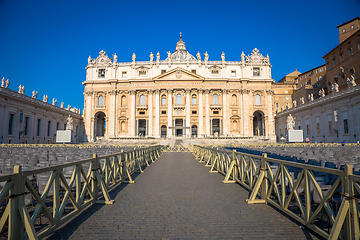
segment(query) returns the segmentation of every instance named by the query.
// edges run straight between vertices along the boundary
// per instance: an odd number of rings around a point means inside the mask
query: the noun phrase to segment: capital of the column
[[[268,95],[273,95],[274,93],[275,92],[271,89],[267,89],[265,90]]]
[[[229,92],[229,90],[227,89],[222,89],[222,93],[224,94],[228,94]]]
[[[135,95],[136,94],[136,90],[131,90],[129,91],[130,95]]]
[[[186,94],[190,94],[191,89],[187,88],[186,87],[185,92]]]
[[[154,90],[155,94],[160,94],[160,89],[156,89]]]
[[[197,90],[199,94],[201,94],[205,91],[203,89],[199,89]]]
[[[108,91],[109,95],[116,95],[117,94],[117,90],[112,90]]]
[[[167,90],[168,94],[172,94],[173,93],[173,89],[169,89]]]
[[[151,95],[155,92],[154,91],[153,89],[149,89],[148,92],[149,95]]]
[[[205,89],[204,92],[205,94],[209,94],[210,90],[211,89]]]

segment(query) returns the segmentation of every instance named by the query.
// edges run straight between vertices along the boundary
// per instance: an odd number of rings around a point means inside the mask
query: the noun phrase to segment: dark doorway
[[[212,119],[212,135],[216,136],[220,136],[220,119]]]
[[[253,135],[256,136],[265,136],[265,120],[264,115],[262,111],[255,111],[253,115]]]
[[[194,124],[191,128],[191,135],[196,137],[197,135],[197,126],[195,125]]]
[[[144,119],[139,119],[138,122],[138,135],[141,136],[146,136],[146,120]]]
[[[161,127],[161,136],[162,138],[166,138],[167,134],[167,126],[163,125]]]
[[[183,125],[183,119],[175,119],[175,127],[176,127],[175,131],[175,135],[178,136],[182,136],[183,134],[183,127],[182,129]],[[182,128],[177,128],[180,127]]]
[[[105,113],[101,112],[99,112],[95,114],[94,128],[94,132],[96,137],[103,137],[105,135],[106,127],[106,117]]]

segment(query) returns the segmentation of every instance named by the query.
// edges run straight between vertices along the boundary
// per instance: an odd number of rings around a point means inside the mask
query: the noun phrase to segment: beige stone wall
[[[85,99],[84,121],[88,141],[92,141],[98,138],[116,138],[141,136],[162,137],[162,128],[166,130],[166,137],[181,136],[192,137],[194,125],[197,130],[194,137],[217,136],[243,136],[264,135],[270,138],[275,135],[273,112],[273,94],[272,87],[274,82],[271,78],[271,67],[268,57],[264,57],[255,49],[251,55],[237,62],[196,60],[156,61],[123,63],[111,62],[105,53],[101,51],[98,58],[89,60],[86,79],[83,83],[85,87],[84,93]],[[105,116],[105,125],[102,121],[98,116]],[[99,104],[99,97],[103,99],[103,105]],[[255,133],[255,125],[261,129]],[[254,112],[260,112],[259,116],[255,117]],[[103,133],[99,132],[99,128],[104,129]],[[254,126],[254,117],[256,122]]]
[[[8,88],[0,87],[0,143],[27,143],[29,144],[38,143],[42,144],[47,143],[56,143],[56,130],[65,130],[65,124],[67,124],[67,119],[70,115],[73,120],[73,142],[77,143],[82,142],[84,128],[82,122],[82,117],[79,110],[73,108],[67,109],[59,107],[55,104],[48,103],[47,101],[42,101],[34,97],[27,96],[23,93],[16,92]]]

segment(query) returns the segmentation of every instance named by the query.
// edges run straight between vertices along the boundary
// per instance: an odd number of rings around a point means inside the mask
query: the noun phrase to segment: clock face
[[[258,62],[259,60],[259,56],[253,56],[252,59],[253,61]]]
[[[100,58],[99,61],[100,63],[104,63],[105,62],[105,58]]]

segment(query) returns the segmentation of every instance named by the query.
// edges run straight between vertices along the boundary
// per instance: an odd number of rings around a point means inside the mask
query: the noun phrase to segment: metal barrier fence
[[[260,203],[269,203],[325,238],[332,239],[360,239],[359,224],[359,212],[360,208],[358,200],[360,193],[360,176],[353,174],[352,166],[347,164],[343,170],[333,169],[288,161],[269,158],[264,154],[261,156],[238,152],[194,145],[189,148],[199,161],[210,167],[210,172],[218,172],[225,175],[223,183],[238,183],[251,191],[251,195],[247,201],[248,204]]]
[[[163,147],[163,151],[166,152],[187,152],[189,151],[188,147],[181,145],[169,146],[171,145],[164,145]]]
[[[155,146],[151,147],[122,152],[99,157],[96,154],[91,158],[61,165],[23,172],[20,165],[14,167],[14,173],[0,177],[0,183],[4,183],[0,193],[0,201],[2,210],[2,215],[0,221],[0,237],[6,237],[9,239],[40,239],[48,235],[75,215],[89,206],[96,203],[105,204],[113,204],[108,192],[121,183],[134,183],[131,174],[135,172],[143,172],[143,168],[156,160],[162,153],[163,146]],[[41,186],[41,182],[46,182],[46,186]]]

